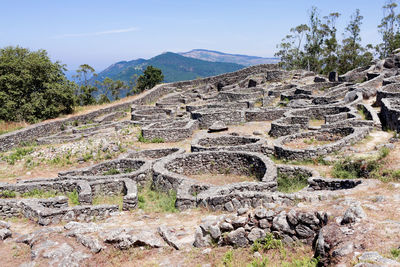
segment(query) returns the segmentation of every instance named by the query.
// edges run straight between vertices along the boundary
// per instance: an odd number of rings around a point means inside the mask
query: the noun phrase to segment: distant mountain
[[[133,75],[141,75],[147,66],[151,65],[162,70],[164,77],[164,82],[171,82],[196,79],[195,78],[212,76],[235,71],[244,68],[245,66],[233,63],[213,62],[187,57],[171,52],[166,52],[148,60],[142,59],[138,59],[130,61],[124,61],[118,62],[110,66],[98,74],[98,76],[92,79],[92,83],[96,80],[101,81],[108,77],[114,80],[131,81]]]
[[[270,64],[279,62],[279,58],[267,58],[254,56],[250,56],[237,54],[230,54],[216,51],[201,49],[195,49],[188,52],[178,53],[183,56],[203,60],[213,62],[221,62],[234,63],[246,66],[249,66],[261,64]]]

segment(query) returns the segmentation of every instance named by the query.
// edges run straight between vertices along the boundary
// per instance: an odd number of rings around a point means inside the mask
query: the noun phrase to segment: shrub
[[[64,74],[65,66],[57,62],[52,63],[45,50],[31,51],[25,48],[8,46],[0,50],[0,82],[1,93],[0,94],[0,119],[7,121],[20,121],[37,122],[35,121],[56,117],[61,114],[68,114],[72,112],[75,100],[74,92],[75,88],[75,84],[69,81]]]

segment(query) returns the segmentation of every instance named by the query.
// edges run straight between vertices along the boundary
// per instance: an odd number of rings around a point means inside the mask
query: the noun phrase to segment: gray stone
[[[358,258],[360,262],[372,263],[377,264],[380,266],[400,266],[400,263],[396,261],[391,259],[385,258],[375,251],[370,251],[372,252],[365,252]]]
[[[237,211],[237,215],[240,216],[245,214],[250,210],[247,208],[239,208]]]
[[[232,226],[236,229],[242,227],[244,227],[247,222],[247,217],[239,216],[235,218],[234,218],[232,222]]]
[[[77,236],[76,234],[77,241],[81,243],[84,246],[90,249],[91,252],[96,253],[100,252],[103,248],[103,247],[97,238],[96,238],[89,236],[78,234]]]
[[[208,230],[210,234],[213,239],[217,239],[221,236],[221,232],[219,227],[216,225],[211,225],[208,229]]]
[[[286,211],[285,213],[284,211],[279,214],[273,219],[272,227],[276,230],[280,232],[285,233],[293,234],[295,233],[291,228],[287,221],[286,216]]]
[[[233,212],[235,210],[233,205],[232,202],[227,202],[227,204],[226,202],[224,206],[225,208],[228,212]]]
[[[308,227],[304,225],[297,225],[295,229],[297,234],[299,237],[300,238],[309,238],[314,236],[315,234],[315,232],[311,229]]]
[[[179,250],[182,248],[174,232],[171,228],[169,228],[164,225],[163,225],[158,228],[158,232],[162,238],[163,238],[166,243],[177,250]]]
[[[226,222],[222,222],[220,225],[220,230],[224,232],[230,231],[234,230],[234,228],[231,224]]]
[[[1,221],[0,219],[0,229],[4,228],[9,229],[11,227],[10,224],[4,221]]]
[[[267,210],[264,208],[257,208],[254,213],[256,218],[259,219],[263,219],[267,217]]]
[[[264,230],[263,230],[259,228],[253,228],[250,232],[247,237],[248,238],[250,242],[254,242],[259,239],[263,239],[261,238],[265,237],[265,233]]]
[[[215,132],[219,132],[228,130],[228,128],[224,122],[220,121],[215,121],[208,129],[209,132],[211,133]]]
[[[2,228],[4,229],[0,229],[0,240],[4,240],[11,237],[12,236],[12,232],[8,229],[6,228]]]
[[[228,243],[234,246],[243,247],[247,246],[249,242],[247,238],[246,237],[246,232],[244,228],[242,227],[239,228],[231,232],[227,235],[226,240]]]
[[[354,246],[352,242],[347,242],[338,248],[334,250],[333,249],[332,256],[335,257],[343,257],[348,255],[354,252]]]
[[[193,246],[198,247],[205,247],[211,245],[212,241],[210,234],[204,233],[201,227],[196,227],[195,234],[195,240],[193,244]]]
[[[266,229],[270,227],[270,224],[267,219],[263,219],[259,221],[259,227],[263,229]]]
[[[341,224],[346,224],[358,222],[362,219],[367,217],[364,211],[360,205],[354,205],[349,208],[346,211],[341,222]]]

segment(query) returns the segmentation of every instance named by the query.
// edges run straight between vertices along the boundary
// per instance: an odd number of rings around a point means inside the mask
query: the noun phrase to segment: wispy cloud
[[[64,38],[83,37],[97,36],[114,34],[131,32],[136,31],[140,30],[139,29],[138,27],[130,27],[132,28],[117,29],[104,31],[87,33],[83,33],[67,34],[57,35],[52,37],[52,38],[59,39]]]

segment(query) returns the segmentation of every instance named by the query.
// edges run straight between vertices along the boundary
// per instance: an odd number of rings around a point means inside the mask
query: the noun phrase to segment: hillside
[[[124,61],[118,62],[112,65],[98,74],[98,76],[91,81],[97,80],[101,81],[108,77],[114,80],[130,81],[133,75],[141,75],[146,67],[150,65],[161,69],[164,75],[164,82],[171,82],[195,79],[201,77],[207,77],[235,71],[243,68],[245,66],[242,65],[231,63],[211,62],[193,58],[187,57],[171,52],[167,52],[147,60],[143,59],[139,59],[130,61]]]
[[[253,56],[244,55],[236,54],[230,54],[217,51],[208,50],[204,49],[195,49],[188,52],[178,53],[183,56],[203,60],[213,62],[219,62],[234,63],[247,66],[262,64],[270,64],[279,62],[279,58],[268,58]]]

